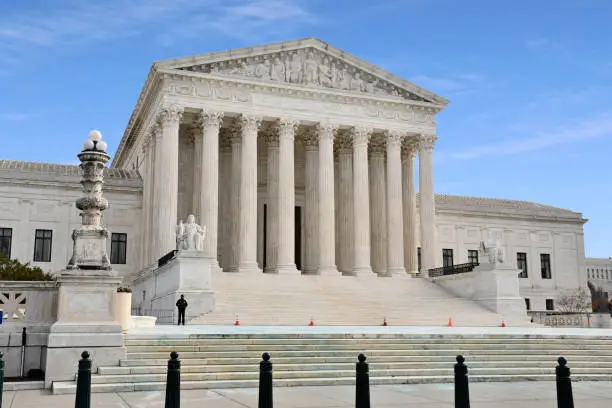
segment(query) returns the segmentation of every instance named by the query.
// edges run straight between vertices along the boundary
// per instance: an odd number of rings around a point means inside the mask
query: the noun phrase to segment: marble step
[[[328,370],[354,370],[355,362],[347,362],[289,363],[278,363],[275,359],[274,364],[274,372],[301,370],[305,371]],[[181,365],[181,373],[215,373],[238,372],[258,372],[258,362],[254,361],[249,364],[197,365]],[[379,370],[401,369],[410,370],[433,368],[448,368],[450,360],[436,362],[430,361],[404,362],[381,362],[378,358],[375,363],[370,363],[370,370],[375,373]],[[520,367],[549,369],[555,360],[548,357],[540,360],[504,361],[495,360],[491,361],[479,361],[470,359],[470,368],[493,368],[510,364],[513,368]],[[167,365],[161,364],[157,366],[153,365],[129,367],[99,367],[97,372],[100,376],[123,375],[165,374],[167,370]],[[612,358],[608,361],[573,361],[571,369],[612,369]]]
[[[97,393],[152,391],[164,391],[166,387],[165,382],[134,383],[92,384],[92,392]],[[398,384],[447,383],[453,383],[453,376],[447,375],[438,376],[416,376],[394,377],[374,377],[369,380],[372,385]],[[181,381],[181,390],[196,389],[250,388],[256,388],[259,380],[231,380],[229,381]],[[317,378],[283,379],[274,379],[274,387],[301,386],[355,385],[355,378]],[[500,382],[523,381],[550,381],[552,387],[554,387],[555,374],[504,375],[491,374],[489,375],[470,375],[470,382]],[[66,381],[53,383],[52,394],[74,394],[76,390],[76,381]],[[572,375],[572,381],[612,381],[612,375],[590,374]]]

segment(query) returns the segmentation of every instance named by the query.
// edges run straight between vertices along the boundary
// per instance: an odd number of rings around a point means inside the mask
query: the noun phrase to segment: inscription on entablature
[[[247,103],[251,101],[251,97],[249,93],[243,90],[214,86],[204,82],[197,84],[190,84],[172,83],[167,86],[166,91],[167,94],[173,96],[188,96],[228,101],[239,103]]]

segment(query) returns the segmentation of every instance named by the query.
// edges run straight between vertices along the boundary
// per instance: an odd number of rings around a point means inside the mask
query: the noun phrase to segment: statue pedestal
[[[48,342],[47,356],[45,368],[45,386],[49,387],[53,381],[67,381],[74,380],[81,352],[86,350],[91,354],[95,370],[98,365],[117,365],[120,359],[125,359],[126,353],[121,327],[115,319],[115,299],[116,291],[122,279],[115,276],[85,276],[63,274],[56,280],[59,284],[57,322],[51,326]]]
[[[520,271],[504,263],[483,263],[471,272],[463,273],[435,278],[435,282],[456,296],[476,301],[484,307],[501,315],[507,321],[529,322],[524,299],[520,296],[519,275]]]
[[[202,251],[195,251],[183,250],[178,252],[177,256],[164,265],[151,271],[146,271],[137,277],[132,284],[134,306],[139,306],[146,315],[148,310],[152,314],[159,312],[165,315],[171,311],[176,311],[176,303],[181,294],[185,295],[188,305],[186,312],[186,321],[210,312],[214,309],[215,300],[211,282],[214,260],[205,256]],[[140,305],[135,303],[140,301]]]

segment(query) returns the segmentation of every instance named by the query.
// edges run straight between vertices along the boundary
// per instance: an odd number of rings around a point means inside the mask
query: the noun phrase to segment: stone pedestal
[[[164,265],[138,277],[132,284],[134,293],[146,293],[145,303],[140,305],[145,311],[150,309],[168,311],[176,310],[175,304],[181,294],[185,295],[188,304],[185,317],[186,321],[210,312],[214,309],[215,300],[214,293],[211,288],[211,279],[212,271],[215,260],[206,256],[202,251],[180,251],[177,256]]]
[[[101,365],[117,365],[120,359],[124,359],[126,355],[121,327],[115,319],[115,297],[117,288],[122,279],[113,275],[103,276],[82,276],[74,274],[61,274],[57,279],[59,286],[57,320],[50,329],[45,370],[46,376],[44,386],[48,387],[55,381],[75,380],[75,375],[79,358],[82,351],[87,350],[92,356],[94,368]]]

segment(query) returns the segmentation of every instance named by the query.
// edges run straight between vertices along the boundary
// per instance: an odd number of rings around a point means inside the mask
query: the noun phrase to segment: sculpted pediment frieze
[[[431,102],[426,99],[363,70],[343,60],[313,47],[307,48],[232,59],[183,67],[179,69],[216,75],[248,79],[253,79],[273,83],[283,83],[304,86],[314,88],[333,89],[363,94],[424,102]]]

